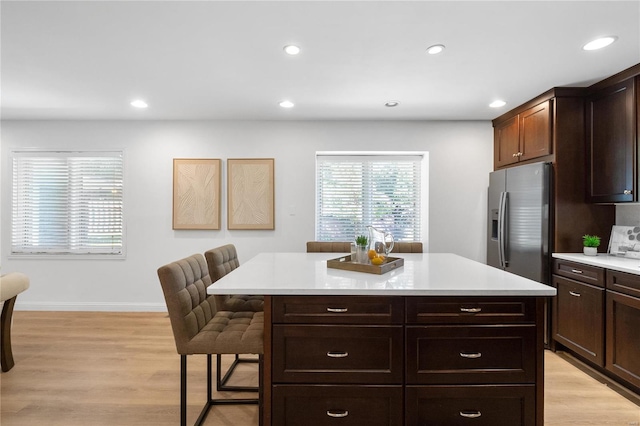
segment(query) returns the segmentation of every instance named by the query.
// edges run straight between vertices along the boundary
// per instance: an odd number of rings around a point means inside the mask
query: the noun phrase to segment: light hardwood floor
[[[168,317],[160,313],[33,312],[15,311],[12,332],[15,366],[11,371],[0,375],[0,426],[26,426],[41,425],[54,426],[179,425],[179,357],[176,353]],[[575,367],[563,357],[546,351],[545,386],[545,425],[599,425],[640,426],[640,407]],[[204,378],[206,356],[191,356],[189,360],[189,422],[193,424],[205,399],[206,387]],[[257,406],[226,406],[213,408],[207,420],[206,425],[250,426],[258,424]],[[257,384],[257,365],[245,364],[234,384]],[[226,394],[233,397],[248,396],[252,394]]]

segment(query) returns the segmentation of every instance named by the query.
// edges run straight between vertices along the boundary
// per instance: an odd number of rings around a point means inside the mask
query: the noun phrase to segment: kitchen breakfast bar
[[[207,288],[209,294],[265,294],[264,364],[262,369],[263,403],[261,422],[265,425],[438,425],[544,425],[543,345],[545,299],[557,293],[553,288],[453,254],[440,253],[398,254],[405,264],[381,275],[327,267],[327,261],[341,256],[336,253],[261,253]]]

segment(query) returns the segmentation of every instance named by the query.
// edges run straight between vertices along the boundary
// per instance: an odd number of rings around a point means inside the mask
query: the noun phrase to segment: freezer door
[[[507,225],[506,271],[543,283],[548,283],[549,214],[550,168],[549,163],[536,163],[528,165],[516,167],[507,170],[506,179],[506,190],[508,194]]]
[[[506,174],[505,170],[501,170],[490,173],[490,179],[488,193],[487,235],[487,264],[502,269],[504,268],[501,261],[501,255],[499,235],[500,225],[500,201],[506,189]]]

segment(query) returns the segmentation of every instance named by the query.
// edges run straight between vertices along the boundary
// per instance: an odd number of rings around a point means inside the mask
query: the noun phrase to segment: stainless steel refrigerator
[[[490,184],[488,194],[488,219],[487,264],[545,284],[549,284],[550,268],[549,250],[550,238],[550,214],[551,164],[541,162],[504,169],[490,173]]]

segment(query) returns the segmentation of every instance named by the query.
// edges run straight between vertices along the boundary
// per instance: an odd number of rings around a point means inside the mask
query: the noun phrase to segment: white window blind
[[[13,153],[12,188],[12,254],[19,255],[53,254],[57,255],[78,254],[123,255],[123,152],[49,152],[17,151]]]
[[[320,155],[316,156],[316,204],[316,239],[320,241],[353,241],[357,234],[366,234],[366,227],[370,225],[391,232],[396,241],[421,241],[421,176],[423,155],[364,154],[360,155]]]

